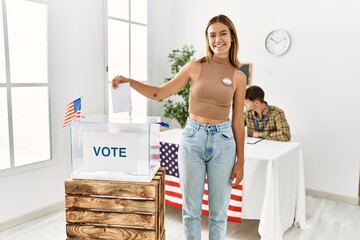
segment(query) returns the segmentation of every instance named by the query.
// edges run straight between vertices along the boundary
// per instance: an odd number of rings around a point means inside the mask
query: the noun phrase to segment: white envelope
[[[132,109],[131,90],[130,83],[121,83],[123,84],[119,84],[117,88],[113,89],[112,87],[111,89],[112,99],[113,111],[114,113],[125,112],[131,111]]]

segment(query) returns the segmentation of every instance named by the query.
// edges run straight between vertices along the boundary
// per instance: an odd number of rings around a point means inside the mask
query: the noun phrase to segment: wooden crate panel
[[[73,195],[93,195],[108,196],[117,197],[140,198],[144,198],[153,199],[156,197],[155,193],[154,184],[157,184],[157,182],[153,181],[149,183],[125,182],[106,181],[92,180],[72,180],[74,179],[65,181],[65,193]]]
[[[99,238],[90,238],[74,237],[70,237],[72,238],[67,237],[66,240],[99,240]],[[166,231],[162,232],[161,237],[159,240],[166,240],[166,232],[164,232]],[[120,238],[115,238],[118,239]],[[131,237],[130,240],[132,239]]]
[[[124,213],[103,212],[91,211],[86,211],[66,210],[66,219],[68,223],[78,223],[82,224],[84,223],[88,224],[107,225],[114,225],[126,227],[139,227],[147,229],[155,229],[156,219],[155,215],[144,214]]]
[[[66,208],[70,208],[93,209],[98,209],[115,211],[130,212],[140,212],[155,213],[156,209],[155,203],[154,201],[144,200],[122,199],[114,198],[101,198],[81,196],[69,196],[69,194],[66,198]]]
[[[106,227],[91,226],[74,224],[67,224],[66,228],[67,236],[73,239],[72,237],[79,238],[105,239],[114,240],[112,239],[123,240],[130,240],[128,239],[135,240],[156,240],[155,231],[139,229],[124,228]]]

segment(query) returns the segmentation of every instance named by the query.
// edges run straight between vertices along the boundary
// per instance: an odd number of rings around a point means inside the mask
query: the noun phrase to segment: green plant
[[[184,128],[186,124],[186,120],[188,116],[189,98],[190,89],[190,85],[188,83],[181,91],[176,94],[182,98],[181,101],[175,101],[171,99],[163,100],[164,104],[164,116],[168,118],[173,118],[178,121],[182,128]],[[171,64],[171,73],[174,77],[184,65],[191,60],[194,60],[193,56],[195,52],[193,45],[187,46],[189,45],[185,45],[180,49],[173,49],[169,55],[168,54],[169,61]],[[166,78],[163,82],[169,82],[172,78]]]

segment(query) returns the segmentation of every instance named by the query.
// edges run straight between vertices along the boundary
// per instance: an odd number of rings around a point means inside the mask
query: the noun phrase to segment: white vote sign
[[[135,172],[137,169],[138,152],[137,151],[138,138],[137,134],[131,133],[105,133],[87,132],[83,132],[82,136],[83,144],[83,171],[104,171]]]

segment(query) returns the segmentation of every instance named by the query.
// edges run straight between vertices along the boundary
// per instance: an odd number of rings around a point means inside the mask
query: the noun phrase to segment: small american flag
[[[73,101],[68,104],[65,112],[65,116],[63,124],[63,127],[66,127],[72,120],[80,118],[81,114],[81,98],[79,98]]]
[[[165,183],[165,204],[178,208],[182,208],[182,194],[180,188],[179,180],[178,157],[178,149],[179,145],[165,142],[160,142],[160,158],[161,166],[166,168]],[[238,185],[232,187],[230,204],[228,210],[228,221],[237,222],[241,222],[242,191],[242,186]],[[207,180],[205,180],[205,187],[202,204],[202,215],[209,215],[208,200],[208,191]]]

